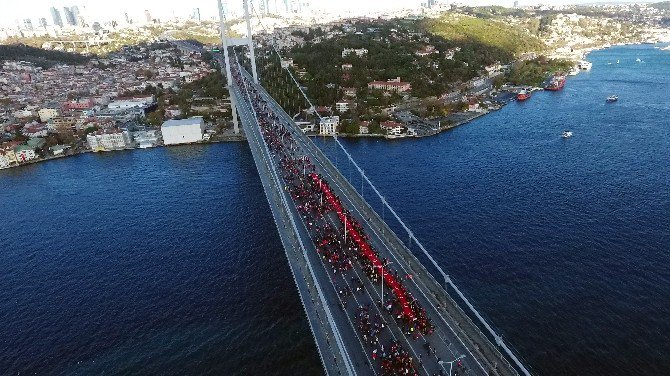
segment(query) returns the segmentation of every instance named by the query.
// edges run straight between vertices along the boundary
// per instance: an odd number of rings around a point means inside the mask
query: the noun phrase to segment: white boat
[[[670,49],[670,45],[668,46],[662,47],[661,50],[664,51],[669,51]]]
[[[579,72],[580,70],[578,66],[574,66],[569,72],[568,75],[571,76],[576,76]]]
[[[611,103],[618,101],[618,96],[614,95],[611,95],[607,97],[606,102]]]
[[[564,138],[568,138],[572,137],[573,133],[570,131],[566,130],[562,133],[561,137]]]
[[[637,57],[636,62],[642,62],[642,61],[639,57],[638,59]]]
[[[578,65],[581,70],[590,70],[592,67],[592,63],[587,61],[580,61]]]
[[[620,62],[620,60],[616,60],[618,61],[615,63],[619,64]]]

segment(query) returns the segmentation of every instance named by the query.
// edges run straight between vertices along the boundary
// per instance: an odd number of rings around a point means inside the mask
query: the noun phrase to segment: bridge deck
[[[302,151],[308,155],[318,173],[323,176],[342,203],[361,224],[368,235],[370,243],[381,257],[388,259],[400,278],[411,275],[403,282],[409,293],[420,302],[435,326],[435,331],[428,335],[406,334],[408,328],[401,325],[377,303],[389,298],[389,287],[383,292],[383,285],[372,283],[360,266],[356,265],[345,274],[336,272],[318,253],[313,240],[313,233],[304,221],[291,195],[286,192],[278,162],[265,143],[251,98],[248,87],[233,85],[231,93],[238,105],[240,115],[293,275],[325,369],[328,374],[380,375],[379,359],[374,359],[373,348],[357,328],[356,317],[362,307],[367,307],[371,316],[378,317],[387,329],[380,336],[380,343],[398,342],[414,359],[419,375],[447,374],[450,370],[450,364],[440,364],[439,360],[449,362],[462,357],[462,365],[454,368],[458,373],[480,375],[492,374],[517,375],[516,371],[412,253],[372,208],[365,201],[314,143],[305,136],[292,120],[261,86],[252,84],[247,74],[243,72],[255,92],[260,93],[264,100],[290,131]],[[348,288],[354,291],[358,285],[354,278],[362,282],[363,291],[345,297],[340,292]],[[327,216],[322,219],[335,228],[342,227],[335,216]]]

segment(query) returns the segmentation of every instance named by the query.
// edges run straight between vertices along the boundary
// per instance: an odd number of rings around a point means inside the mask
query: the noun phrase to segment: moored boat
[[[531,92],[527,90],[524,89],[519,92],[516,97],[518,101],[524,101],[530,98],[531,96]]]
[[[580,61],[578,65],[580,70],[590,70],[592,67],[592,63],[587,61]]]
[[[566,80],[564,75],[558,73],[553,75],[549,81],[549,83],[545,86],[545,90],[556,91],[563,89]]]

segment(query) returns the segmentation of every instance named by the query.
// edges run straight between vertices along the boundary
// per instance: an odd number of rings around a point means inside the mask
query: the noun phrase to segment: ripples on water
[[[570,79],[562,93],[538,93],[529,101],[511,105],[465,126],[433,138],[393,142],[362,140],[346,142],[351,152],[445,268],[539,375],[670,375],[670,126],[667,121],[670,53],[645,46],[612,49],[592,54],[593,70]],[[6,219],[0,238],[0,374],[103,374],[318,374],[323,372],[250,154],[245,144],[220,144],[88,155],[0,172],[0,206]],[[620,102],[606,106],[604,98],[617,93]],[[576,134],[566,141],[559,136],[566,127]],[[338,164],[349,174],[340,154]],[[324,146],[332,155],[332,143]],[[634,63],[639,56],[646,64]]]

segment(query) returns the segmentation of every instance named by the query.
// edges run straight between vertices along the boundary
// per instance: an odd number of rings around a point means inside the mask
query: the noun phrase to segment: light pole
[[[382,306],[383,308],[385,303],[384,298],[384,265],[382,264],[378,266],[374,266],[375,268],[379,268],[381,271],[381,281],[382,285],[381,288],[381,294]],[[388,263],[391,264],[391,262]]]
[[[449,368],[448,376],[451,376],[452,372],[453,364],[461,359],[465,358],[465,355],[461,355],[455,359],[451,361],[446,362],[444,361],[438,361],[438,364],[442,366],[444,370],[444,364],[447,363],[450,365],[450,370]]]

